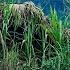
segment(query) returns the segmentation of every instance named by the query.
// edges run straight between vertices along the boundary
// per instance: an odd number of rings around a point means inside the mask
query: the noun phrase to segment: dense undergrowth
[[[19,4],[12,4],[0,5],[0,10],[1,8],[0,15],[0,47],[0,70],[70,70],[70,28],[69,30],[70,24],[67,20],[68,16],[64,21],[62,21],[59,19],[58,18],[57,13],[55,9],[50,8],[50,15],[49,17],[45,16],[41,9],[40,9],[34,5],[34,4],[30,2],[31,3],[26,2],[26,3],[18,5]]]

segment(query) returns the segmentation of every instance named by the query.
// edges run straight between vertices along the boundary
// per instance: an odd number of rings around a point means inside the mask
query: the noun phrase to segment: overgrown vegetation
[[[57,13],[55,9],[50,8],[50,15],[48,19],[47,16],[45,16],[43,12],[32,3],[31,2],[29,3],[26,2],[26,3],[18,5],[19,4],[8,4],[1,6],[0,7],[2,8],[0,8],[2,12],[1,14],[4,16],[1,16],[2,20],[0,23],[1,24],[2,24],[0,28],[1,28],[0,33],[0,70],[70,70],[70,29],[68,28],[69,22],[67,22],[67,17],[64,21],[64,22],[58,19]]]

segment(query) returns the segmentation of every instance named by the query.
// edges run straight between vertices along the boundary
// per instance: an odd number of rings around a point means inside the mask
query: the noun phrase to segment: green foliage
[[[61,30],[63,29],[62,25],[62,21],[58,19],[57,13],[54,8],[54,10],[52,10],[52,7],[51,10],[50,18],[51,22],[51,27],[48,32],[52,34],[56,42],[57,40],[60,44],[61,43],[63,31]]]
[[[4,38],[7,34],[7,33],[9,22],[11,15],[10,17],[11,13],[12,4],[7,4],[9,5],[4,6],[3,13],[4,14],[3,19],[3,27],[2,31]]]
[[[13,7],[12,9],[13,5],[14,4],[9,4],[4,7],[3,12],[4,18],[3,16],[3,21],[2,32],[0,29],[0,45],[1,43],[0,47],[2,47],[3,53],[0,55],[3,55],[3,57],[0,63],[0,69],[3,70],[9,70],[7,69],[12,70],[69,70],[70,68],[70,54],[69,56],[70,52],[70,36],[68,36],[64,34],[65,28],[68,28],[69,26],[69,22],[67,22],[68,16],[65,20],[64,24],[61,24],[64,22],[60,20],[59,21],[57,13],[55,9],[53,11],[51,7],[50,9],[50,13],[51,12],[49,19],[50,17],[50,26],[47,25],[45,21],[41,20],[41,17],[45,15],[44,14],[42,15],[43,12],[42,11],[35,16],[27,19],[27,20],[25,18],[24,21],[26,20],[27,22],[27,23],[26,25],[26,21],[23,25],[24,30],[22,36],[23,36],[22,41],[23,42],[17,42],[16,38],[14,39],[11,38],[12,44],[10,45],[10,42],[9,45],[11,46],[8,46],[7,45],[7,38],[11,37],[10,33],[9,32],[8,26],[10,25],[9,21],[10,21],[12,14],[14,18],[13,24],[14,26],[14,33],[20,26],[21,28],[22,22],[21,23],[22,16],[23,14],[17,10],[16,11]],[[35,46],[33,44],[33,41],[34,41],[37,40],[34,43],[36,46],[36,42],[41,46],[38,46],[42,49],[39,49],[35,50]],[[34,34],[37,33],[38,33],[40,38],[40,40],[36,39],[35,39]],[[52,45],[52,43],[48,41],[48,36],[50,37],[52,42],[54,43]],[[40,54],[42,55],[37,55],[37,53]],[[26,18],[26,16],[23,17]],[[29,15],[28,17],[30,17]]]
[[[8,0],[8,4],[12,4],[14,1],[15,0]]]

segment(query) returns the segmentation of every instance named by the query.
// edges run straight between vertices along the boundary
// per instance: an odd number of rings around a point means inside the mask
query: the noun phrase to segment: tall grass
[[[50,25],[49,25],[43,20],[41,20],[41,17],[44,16],[43,12],[41,11],[39,12],[34,16],[35,15],[31,16],[24,16],[24,18],[26,21],[23,25],[23,28],[22,26],[22,17],[23,13],[21,13],[11,7],[13,7],[13,4],[9,4],[5,6],[3,10],[3,16],[4,14],[3,21],[2,30],[0,30],[0,43],[1,43],[0,47],[2,47],[3,53],[1,55],[3,56],[0,63],[0,69],[3,70],[69,70],[70,68],[70,40],[69,29],[65,30],[65,28],[69,28],[68,27],[69,22],[66,22],[67,18],[66,18],[64,23],[59,19],[57,13],[55,9],[53,11],[51,7],[50,9]],[[11,37],[12,38],[9,32],[9,28],[8,28],[10,25],[10,17],[12,20],[12,14],[14,18],[15,17],[14,21],[13,19],[14,31],[13,29],[14,35],[13,33],[14,37],[12,40],[12,42],[11,46],[9,42],[10,47],[9,45],[8,47],[7,42],[8,44],[7,39],[11,39],[8,37]],[[21,27],[24,29],[22,35],[22,41],[20,42],[17,41],[16,36],[16,32],[19,27]],[[35,39],[34,33],[35,34],[37,34],[38,33],[40,38],[39,39]],[[50,41],[47,40],[49,40],[48,37],[50,38]],[[38,49],[36,51],[35,47]],[[39,45],[39,48],[37,48],[38,47]]]

